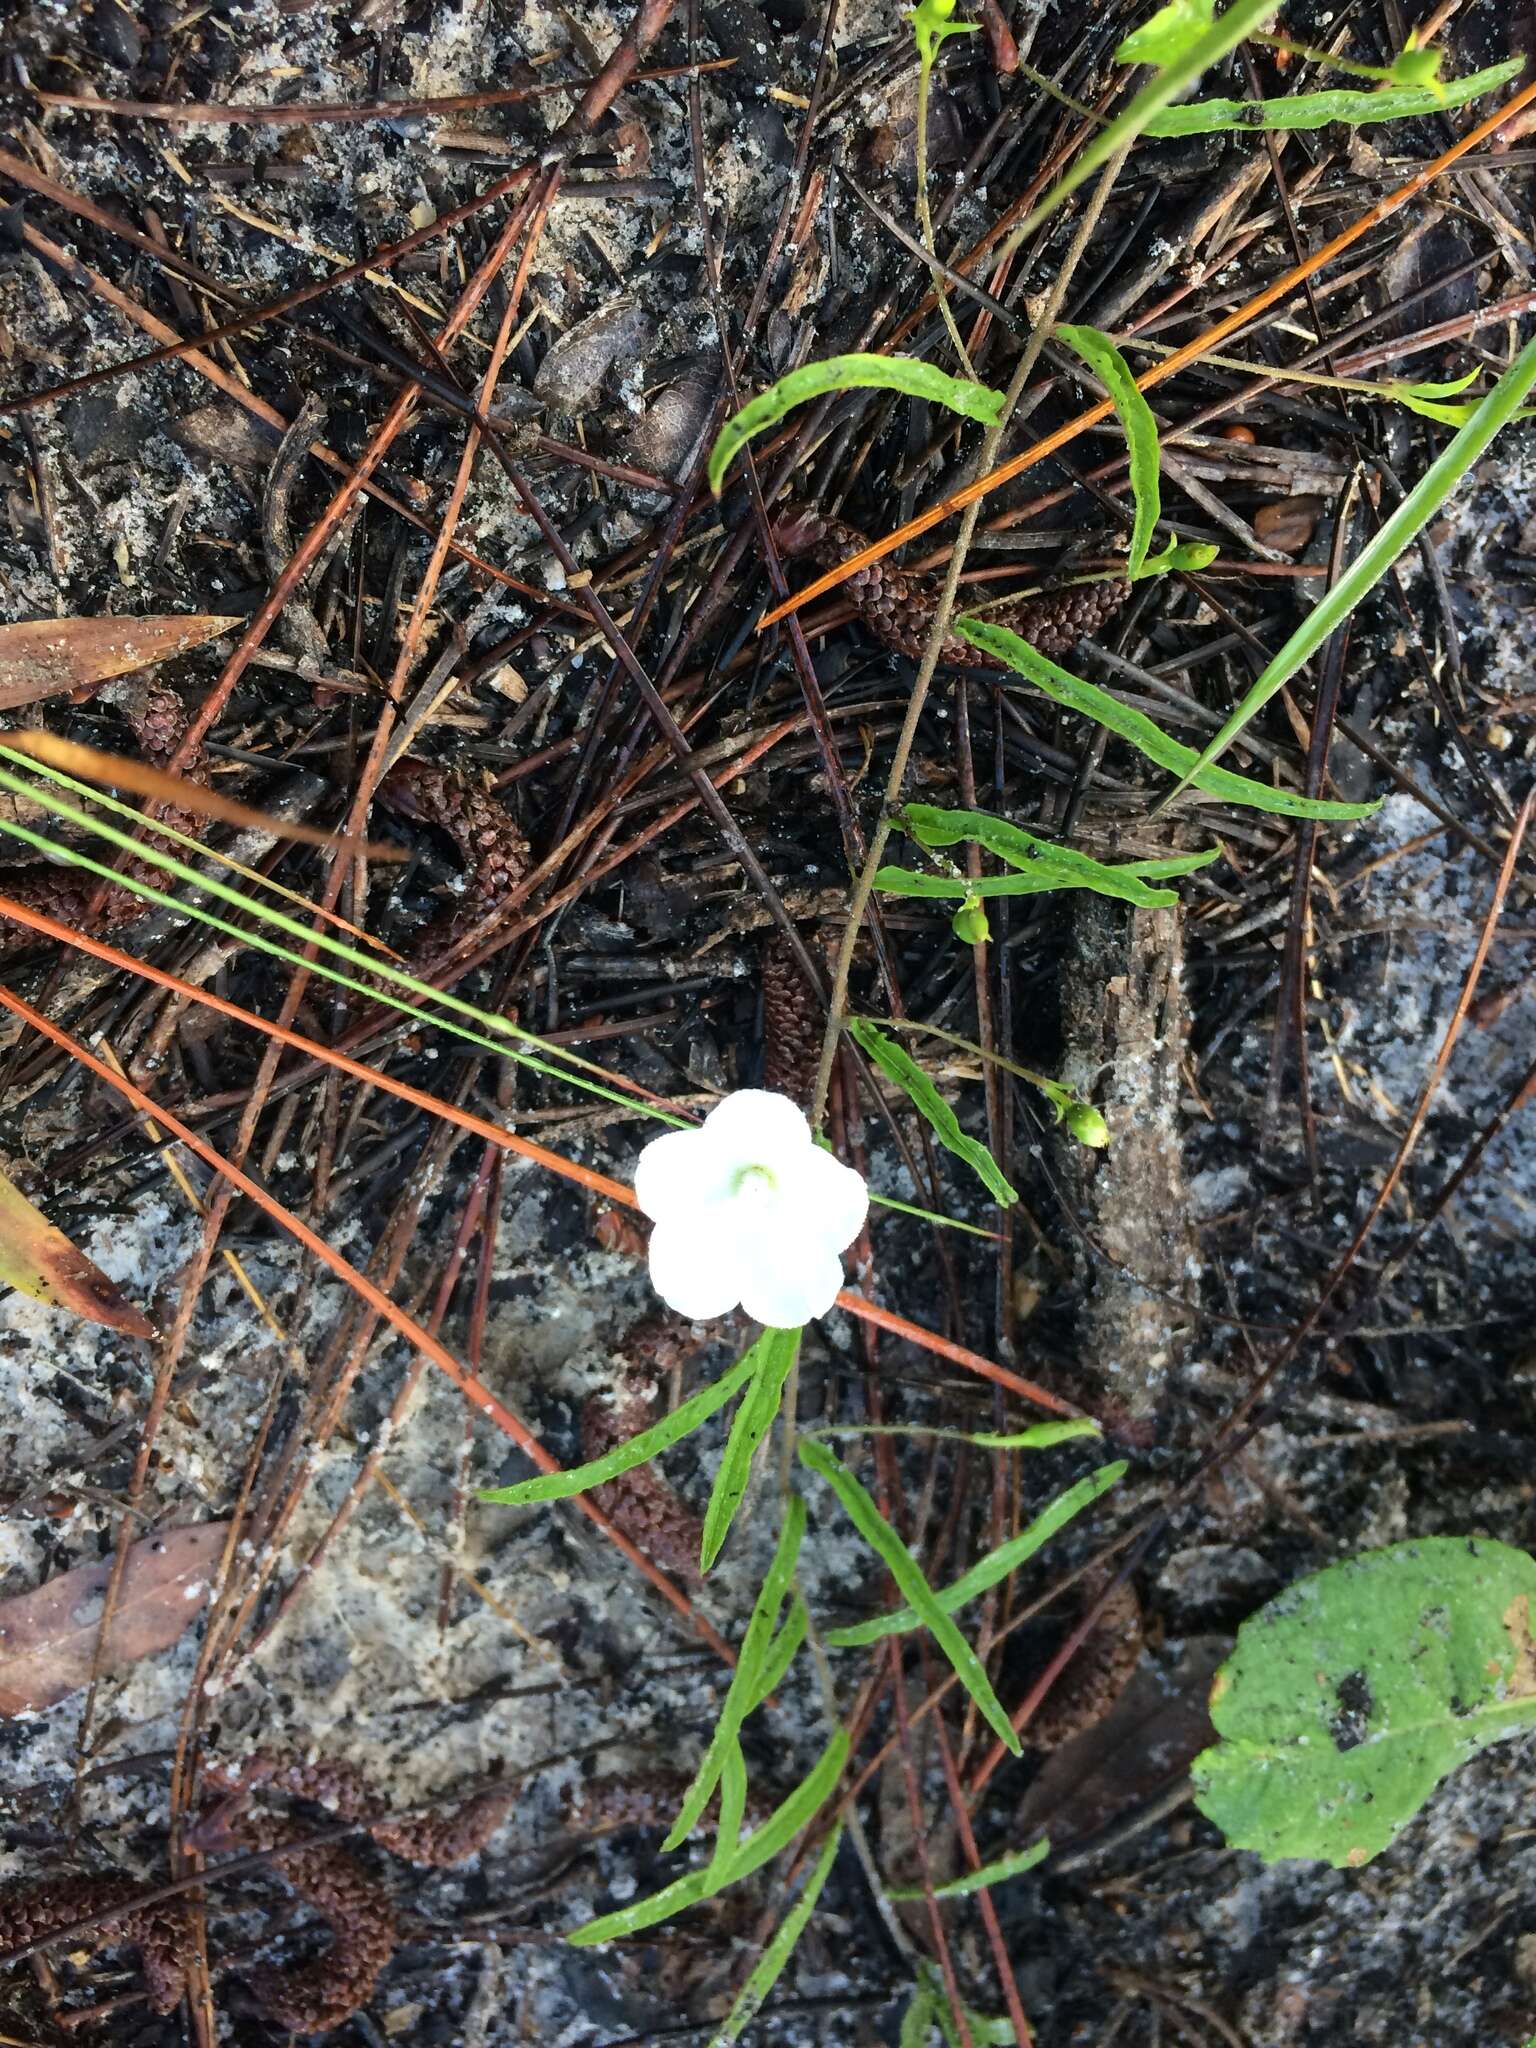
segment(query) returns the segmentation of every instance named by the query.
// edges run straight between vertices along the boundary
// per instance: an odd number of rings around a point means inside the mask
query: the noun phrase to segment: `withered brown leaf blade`
[[[63,617],[0,625],[0,710],[23,706],[60,692],[98,684],[170,658],[241,626],[242,620],[234,616],[193,614],[140,617]]]
[[[131,1335],[150,1338],[155,1331],[143,1313],[122,1295],[118,1287],[0,1172],[0,1282],[15,1288],[34,1299]]]
[[[0,1718],[48,1709],[90,1681],[104,1601],[113,1566],[111,1557],[56,1576],[32,1591],[0,1602]],[[229,1524],[218,1522],[176,1527],[138,1541],[131,1548],[101,1661],[102,1670],[120,1668],[173,1645],[208,1600]]]

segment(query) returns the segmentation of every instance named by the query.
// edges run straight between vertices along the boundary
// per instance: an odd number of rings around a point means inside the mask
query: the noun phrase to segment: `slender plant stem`
[[[854,889],[833,976],[831,998],[814,1091],[812,1122],[820,1127],[840,1036],[845,1024],[852,958],[872,894],[874,878],[887,847],[920,720],[948,631],[971,539],[979,518],[981,501],[977,496],[965,507],[887,780],[882,811]],[[1007,427],[1059,315],[1073,277],[1132,145],[1128,139],[1107,163],[1008,386],[997,425],[987,430],[976,462],[983,475],[995,465]]]
[[[974,379],[975,372],[951,306],[946,281],[937,259],[937,249],[928,194],[928,119],[933,59],[930,54],[920,61],[917,98],[915,147],[916,155],[916,203],[923,247],[927,258],[937,306],[965,374]]]

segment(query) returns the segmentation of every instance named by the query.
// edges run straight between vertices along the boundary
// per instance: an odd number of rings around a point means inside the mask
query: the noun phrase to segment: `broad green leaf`
[[[899,1589],[950,1662],[960,1682],[1000,1741],[1015,1755],[1021,1753],[1021,1743],[1001,1705],[980,1660],[938,1600],[909,1549],[879,1511],[863,1484],[821,1442],[803,1438],[799,1445],[800,1459],[832,1488],[849,1519],[888,1568]]]
[[[1492,1743],[1536,1728],[1536,1561],[1519,1549],[1485,1539],[1436,1537],[1397,1543],[1344,1561],[1295,1584],[1242,1625],[1234,1654],[1216,1675],[1211,1698],[1212,1722],[1221,1740],[1194,1761],[1196,1802],[1234,1846],[1255,1850],[1266,1860],[1315,1857],[1339,1867],[1363,1865],[1388,1845],[1451,1770]]]
[[[1114,1485],[1128,1469],[1127,1461],[1118,1461],[1100,1468],[1064,1492],[1023,1530],[1000,1545],[949,1586],[933,1595],[939,1607],[947,1614],[954,1613],[1008,1576],[1081,1512]],[[862,1647],[891,1634],[904,1632],[920,1625],[923,1617],[912,1604],[864,1622],[824,1632],[824,1640],[830,1647]]]
[[[1164,108],[1146,126],[1143,132],[1156,137],[1174,137],[1231,130],[1297,131],[1315,129],[1334,122],[1362,125],[1435,113],[1459,107],[1513,80],[1522,70],[1522,59],[1511,59],[1458,80],[1422,85],[1388,86],[1376,91],[1329,89],[1259,101],[1212,98]]]
[[[791,1493],[775,1553],[756,1600],[742,1642],[736,1668],[709,1745],[663,1845],[667,1851],[679,1847],[700,1819],[723,1769],[728,1751],[736,1746],[742,1724],[776,1686],[789,1660],[774,1657],[774,1634],[785,1598],[789,1595],[806,1524],[806,1510],[801,1497]],[[803,1614],[789,1656],[804,1635]],[[797,1619],[793,1611],[783,1633],[788,1639]]]
[[[702,1534],[701,1569],[707,1573],[718,1557],[746,1490],[755,1451],[777,1416],[785,1384],[798,1354],[802,1332],[798,1328],[790,1330],[766,1329],[746,1355],[755,1361],[753,1374],[731,1426],[723,1458],[712,1488]]]
[[[1000,1206],[1009,1206],[1018,1200],[1017,1191],[1011,1186],[986,1147],[961,1130],[957,1117],[917,1062],[869,1019],[852,1019],[847,1027],[858,1045],[888,1079],[900,1088],[926,1120],[942,1145],[972,1168]]]
[[[1106,691],[1064,670],[1011,632],[975,619],[960,619],[956,632],[1028,679],[1054,701],[1095,720],[1128,741],[1156,764],[1182,776],[1208,795],[1279,815],[1337,820],[1355,820],[1372,814],[1378,807],[1375,803],[1353,804],[1317,799],[1270,787],[1230,771],[1203,764],[1195,750],[1174,739],[1145,714],[1119,701]]]
[[[1237,708],[1183,774],[1178,791],[1192,782],[1207,789],[1210,785],[1202,779],[1221,754],[1269,700],[1331,636],[1450,497],[1453,490],[1519,410],[1536,381],[1536,341],[1530,340],[1429,469],[1253,682]]]
[[[970,380],[955,378],[916,358],[849,353],[805,365],[792,371],[749,402],[722,427],[707,462],[710,489],[718,496],[729,463],[751,439],[799,405],[833,391],[866,388],[893,389],[931,402],[986,425],[995,425],[1001,414],[1003,393]]]
[[[710,2048],[732,2048],[760,2011],[806,1927],[838,1853],[842,1835],[841,1822],[830,1831],[799,1898],[776,1931],[723,2024],[711,2039]]]
[[[658,1423],[616,1447],[602,1457],[573,1468],[479,1493],[478,1498],[487,1503],[518,1506],[571,1497],[604,1483],[649,1460],[683,1438],[726,1403],[757,1369],[755,1345],[734,1367],[681,1404]]]
[[[1056,332],[1080,355],[1104,387],[1112,401],[1127,442],[1134,507],[1133,528],[1127,563],[1127,576],[1132,583],[1144,575],[1148,552],[1161,512],[1159,443],[1155,419],[1149,404],[1137,386],[1134,374],[1110,336],[1091,326],[1059,324]]]
[[[640,1931],[752,1874],[781,1851],[805,1827],[833,1792],[850,1751],[847,1731],[838,1728],[812,1771],[759,1828],[742,1842],[723,1879],[713,1880],[708,1869],[695,1870],[649,1897],[592,1922],[566,1938],[572,1946],[585,1947]]]
[[[1177,99],[1207,70],[1278,11],[1280,0],[1238,0],[1187,40],[1179,36],[1168,43],[1170,54],[1121,115],[1108,123],[1074,159],[1071,167],[1011,233],[1010,245],[1019,245],[1075,191],[1138,136],[1147,132],[1159,113]]]
[[[933,1888],[933,1898],[943,1901],[970,1896],[981,1890],[1006,1881],[1035,1867],[1049,1855],[1050,1845],[1048,1838],[1043,1838],[1027,1848],[991,1862],[949,1883]],[[928,1895],[919,1887],[888,1890],[888,1896],[897,1902],[920,1901]]]
[[[1169,0],[1143,26],[1125,38],[1115,51],[1116,61],[1125,64],[1149,64],[1164,66],[1176,60],[1213,26],[1215,0]]]

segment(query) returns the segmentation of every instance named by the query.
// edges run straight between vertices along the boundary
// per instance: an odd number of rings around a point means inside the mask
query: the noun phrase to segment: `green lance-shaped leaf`
[[[1245,130],[1295,131],[1315,129],[1334,122],[1357,126],[1433,114],[1459,107],[1510,82],[1522,69],[1521,59],[1511,59],[1457,80],[1417,85],[1391,85],[1375,91],[1329,89],[1258,101],[1212,98],[1164,108],[1146,126],[1144,132],[1151,137],[1174,137],[1215,132]]]
[[[579,1466],[480,1493],[477,1498],[487,1503],[520,1506],[570,1497],[607,1482],[644,1463],[682,1439],[731,1399],[758,1369],[757,1346],[752,1347],[730,1370],[682,1403],[659,1422],[599,1458]]]
[[[1165,66],[1176,61],[1212,28],[1214,20],[1214,0],[1169,0],[1147,22],[1122,40],[1115,53],[1119,63]]]
[[[784,1387],[800,1349],[801,1329],[766,1329],[746,1355],[756,1361],[752,1378],[732,1423],[722,1461],[711,1492],[702,1533],[701,1569],[707,1573],[718,1557],[746,1490],[754,1454],[778,1413]]]
[[[1096,721],[1121,736],[1158,765],[1191,781],[1206,795],[1280,815],[1342,821],[1370,816],[1378,807],[1375,803],[1355,804],[1316,799],[1266,785],[1227,770],[1201,765],[1196,750],[1174,739],[1145,714],[1119,701],[1106,691],[1066,671],[1008,630],[974,618],[957,621],[957,632],[1022,675],[1053,700]]]
[[[797,1902],[783,1920],[737,1998],[727,2018],[710,2042],[710,2048],[732,2048],[763,2007],[810,1919],[841,1845],[842,1827],[840,1823],[829,1832]]]
[[[945,1614],[953,1614],[1014,1572],[1058,1532],[1121,1479],[1129,1466],[1123,1460],[1101,1467],[1071,1487],[1039,1514],[1027,1527],[982,1558],[962,1576],[933,1596]],[[824,1641],[833,1648],[862,1647],[891,1634],[902,1633],[921,1625],[924,1618],[914,1603],[860,1623],[825,1631]]]
[[[707,472],[710,489],[718,496],[730,462],[751,439],[786,416],[796,406],[835,391],[865,388],[893,389],[934,403],[985,425],[995,425],[1000,417],[1004,393],[967,379],[956,378],[917,358],[851,352],[805,365],[787,374],[747,404],[723,426],[710,453]]]
[[[1151,906],[1176,900],[1170,892],[1145,891],[1146,879],[1179,877],[1199,869],[1218,857],[1219,849],[1135,860],[1111,866],[1075,849],[1042,838],[1008,820],[986,812],[911,803],[904,807],[900,821],[905,832],[930,851],[962,843],[974,843],[1027,876],[1044,871],[1064,877],[1050,886],[1088,888],[1104,894],[1124,895],[1126,900]]]
[[[1014,1754],[1020,1754],[1021,1743],[1001,1705],[980,1660],[937,1598],[909,1549],[879,1511],[863,1484],[819,1441],[803,1438],[798,1448],[802,1461],[832,1488],[849,1519],[888,1568],[899,1589],[933,1637],[997,1738]]]
[[[1318,651],[1449,498],[1457,484],[1516,415],[1536,381],[1536,341],[1526,343],[1507,370],[1415,486],[1261,672],[1229,718],[1183,774],[1179,789],[1192,782],[1208,788],[1201,778],[1270,698]]]
[[[1256,1850],[1264,1859],[1317,1858],[1337,1866],[1363,1865],[1389,1844],[1452,1769],[1492,1743],[1536,1728],[1536,1561],[1519,1549],[1484,1539],[1437,1537],[1395,1544],[1336,1564],[1290,1587],[1241,1626],[1234,1654],[1215,1676],[1210,1711],[1220,1741],[1195,1760],[1196,1802],[1234,1846]]]
[[[986,1147],[961,1130],[957,1117],[916,1061],[869,1019],[851,1019],[848,1028],[855,1041],[886,1077],[902,1090],[931,1127],[937,1139],[948,1150],[972,1168],[1000,1206],[1011,1206],[1019,1198]]]
[[[991,875],[974,878],[928,873],[895,865],[882,866],[876,873],[873,886],[877,892],[909,899],[934,900],[975,896],[978,900],[1005,897],[1021,897],[1083,888],[1143,908],[1173,905],[1178,900],[1175,891],[1150,889],[1138,879],[1107,867],[1095,881],[1044,858],[1032,874]]]
[[[942,1901],[970,1896],[983,1889],[1002,1883],[1035,1867],[1049,1855],[1050,1843],[1046,1837],[1028,1847],[980,1867],[953,1881],[933,1888],[933,1898]],[[890,1889],[887,1896],[898,1902],[919,1901],[928,1896],[921,1887]]]
[[[747,1717],[777,1685],[805,1631],[805,1615],[793,1610],[779,1641],[790,1640],[789,1656],[776,1657],[775,1633],[783,1603],[789,1594],[806,1524],[804,1500],[791,1494],[775,1553],[760,1589],[744,1635],[735,1671],[708,1748],[663,1846],[667,1851],[680,1846],[700,1819]]]
[[[643,1900],[594,1921],[567,1937],[572,1946],[585,1947],[638,1932],[752,1874],[775,1856],[807,1825],[833,1792],[848,1757],[850,1745],[846,1730],[837,1729],[813,1770],[760,1827],[744,1839],[722,1878],[709,1869],[698,1869]]]
[[[1154,415],[1123,355],[1108,335],[1090,326],[1061,324],[1056,333],[1079,354],[1105,388],[1112,401],[1126,437],[1134,507],[1133,528],[1127,563],[1128,578],[1134,582],[1144,575],[1148,552],[1161,513],[1159,440]]]

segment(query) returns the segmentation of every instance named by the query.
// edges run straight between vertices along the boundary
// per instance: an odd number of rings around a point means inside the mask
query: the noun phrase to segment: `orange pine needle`
[[[1535,81],[1401,186],[1383,197],[1340,234],[1179,350],[1155,363],[1136,378],[1137,388],[1144,392],[1181,371],[1272,306],[1391,215],[1536,98]],[[758,630],[764,630],[977,499],[1029,469],[1111,415],[1113,403],[1105,399],[884,538],[873,542],[783,601],[760,620]]]

